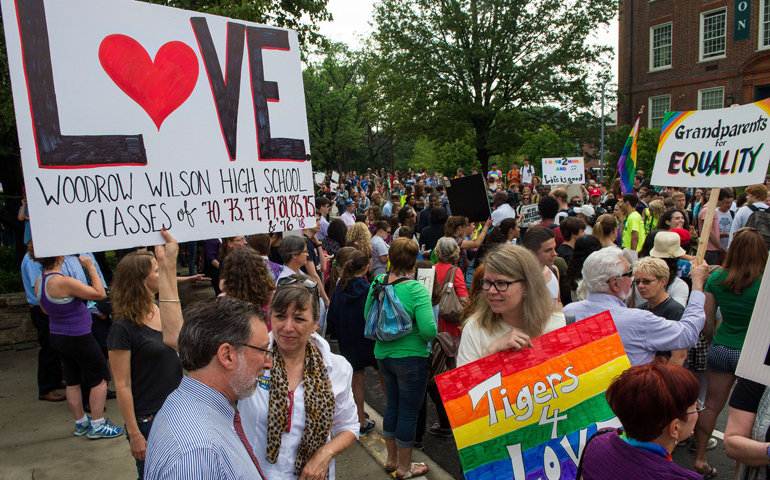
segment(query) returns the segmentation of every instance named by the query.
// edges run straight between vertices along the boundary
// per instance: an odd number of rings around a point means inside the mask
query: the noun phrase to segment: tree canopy
[[[610,51],[609,47],[587,45],[586,38],[597,26],[609,24],[617,9],[617,0],[563,1],[541,0],[384,0],[376,6],[374,39],[377,54],[386,74],[382,75],[383,91],[389,102],[397,101],[404,106],[403,116],[413,120],[412,132],[448,143],[470,132],[479,164],[486,171],[490,155],[507,152],[498,150],[502,142],[494,137],[504,130],[495,127],[502,114],[534,106],[557,105],[571,113],[593,104],[595,97],[589,74],[591,67],[607,67],[604,55]]]

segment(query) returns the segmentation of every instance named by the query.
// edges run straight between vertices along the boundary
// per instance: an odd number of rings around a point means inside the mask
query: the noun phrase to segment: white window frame
[[[669,106],[667,111],[671,111],[671,97],[670,93],[665,95],[659,95],[648,97],[648,128],[653,128],[652,123],[653,119],[652,116],[653,108],[652,110],[653,100],[664,98],[668,98]]]
[[[770,42],[768,45],[764,45],[763,42],[766,31],[770,31],[770,24],[765,27],[763,20],[764,11],[768,4],[770,4],[770,0],[760,0],[760,5],[758,19],[759,23],[758,34],[758,50],[766,50],[770,49]]]
[[[649,36],[649,71],[652,72],[666,70],[673,68],[673,22],[667,22],[650,27]],[[654,30],[660,28],[665,27],[670,25],[671,29],[671,42],[670,46],[671,50],[671,64],[658,67],[654,67]]]
[[[725,100],[725,96],[724,87],[715,87],[711,88],[707,88],[698,90],[697,110],[702,110],[702,94],[715,91],[721,91],[722,95],[722,104],[721,108],[724,108]]]
[[[701,12],[700,15],[699,42],[699,63],[718,60],[726,58],[727,38],[729,19],[727,7],[720,7],[712,10]],[[704,58],[704,53],[703,49],[704,45],[704,21],[706,16],[718,12],[724,12],[725,16],[725,50],[723,54]]]

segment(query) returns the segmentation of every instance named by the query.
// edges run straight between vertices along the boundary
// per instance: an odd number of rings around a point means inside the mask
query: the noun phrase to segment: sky
[[[344,42],[354,49],[360,48],[359,36],[371,33],[373,29],[370,24],[373,20],[373,6],[376,0],[329,0],[327,10],[333,14],[334,22],[321,22],[319,32],[337,42]],[[618,23],[616,19],[611,22],[610,28],[605,27],[595,32],[591,43],[609,45],[617,51],[618,39]],[[617,59],[615,58],[611,61],[613,77],[613,83],[617,83]]]

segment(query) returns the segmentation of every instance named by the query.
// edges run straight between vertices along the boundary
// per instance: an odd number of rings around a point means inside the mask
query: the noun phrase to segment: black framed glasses
[[[272,359],[274,354],[271,350],[269,350],[254,346],[244,343],[237,343],[236,345],[249,347],[250,348],[260,351],[266,354],[267,358]]]
[[[633,269],[632,269],[627,272],[623,274],[612,277],[605,282],[608,283],[613,279],[611,278],[616,278],[629,277],[633,278]]]
[[[687,412],[687,415],[689,415],[701,412],[706,408],[704,404],[699,400],[696,400],[696,410],[692,412]]]
[[[498,280],[493,282],[486,279],[483,279],[481,283],[482,288],[484,291],[488,291],[494,286],[497,292],[500,293],[507,291],[510,285],[525,281],[522,279],[511,281]]]
[[[278,286],[282,286],[291,285],[300,282],[305,287],[309,289],[317,289],[318,283],[311,279],[306,278],[304,279],[300,279],[293,277],[285,277],[278,280]]]

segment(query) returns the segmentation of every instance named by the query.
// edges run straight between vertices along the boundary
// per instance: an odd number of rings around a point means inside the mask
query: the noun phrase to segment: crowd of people
[[[709,233],[702,230],[711,190],[653,187],[640,171],[632,193],[591,178],[569,199],[568,188],[543,185],[527,159],[504,174],[493,163],[487,176],[491,217],[475,222],[452,213],[443,175],[421,171],[345,173],[316,185],[316,222],[299,232],[249,235],[179,244],[163,230],[164,245],[121,252],[116,271],[105,281],[104,268],[90,253],[39,259],[31,239],[21,268],[31,314],[40,342],[38,378],[40,400],[67,401],[75,421],[74,433],[91,439],[127,437],[140,479],[209,478],[335,478],[334,458],[376,427],[365,411],[367,369],[372,366],[387,400],[381,427],[387,450],[385,469],[400,479],[425,475],[429,466],[411,461],[413,449],[423,449],[423,433],[452,438],[452,429],[435,384],[435,356],[456,354],[458,367],[499,352],[530,348],[532,339],[609,309],[632,367],[614,381],[605,396],[623,427],[595,435],[585,448],[580,467],[584,479],[616,478],[621,468],[632,478],[714,478],[706,453],[718,444],[712,435],[718,415],[729,401],[730,415],[724,441],[728,456],[740,462],[746,475],[756,475],[770,463],[766,435],[769,419],[765,387],[734,375],[767,262],[770,233],[767,186],[751,185],[739,196],[730,188],[719,189],[716,214]],[[368,320],[381,314],[386,300],[407,326],[388,338],[365,332]],[[215,295],[181,309],[178,282],[211,282]],[[125,426],[117,427],[103,416],[111,378]],[[670,461],[672,449],[684,445],[697,453],[691,471]],[[418,268],[434,267],[433,291],[414,279]],[[541,221],[525,223],[520,209],[535,204]],[[439,423],[425,424],[429,396],[436,407]],[[708,236],[704,262],[698,261],[698,238]],[[177,276],[178,264],[189,269],[189,277]]]

